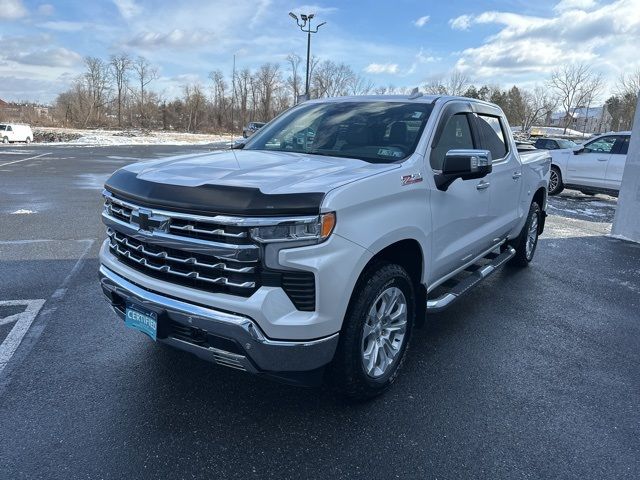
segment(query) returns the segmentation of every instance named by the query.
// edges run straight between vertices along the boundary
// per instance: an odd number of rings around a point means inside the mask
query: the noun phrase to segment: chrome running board
[[[432,294],[433,298],[427,298],[427,313],[436,313],[445,309],[474,287],[502,266],[515,255],[516,251],[509,245],[501,254],[490,253],[482,258],[490,262],[482,265],[476,264],[469,267],[466,271],[473,269],[471,274],[459,280],[454,277],[436,289]],[[453,284],[446,288],[443,286],[450,282]]]

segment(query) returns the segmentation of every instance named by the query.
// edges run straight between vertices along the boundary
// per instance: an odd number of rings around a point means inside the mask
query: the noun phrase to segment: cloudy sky
[[[255,67],[264,62],[282,62],[289,52],[305,56],[306,38],[295,26],[287,12],[314,12],[318,21],[328,22],[313,39],[312,50],[319,58],[345,62],[377,84],[414,87],[457,68],[465,72],[477,83],[530,86],[544,82],[553,68],[565,62],[589,62],[612,83],[624,70],[640,67],[640,0],[599,1],[595,0],[428,1],[386,0],[331,1],[307,4],[286,0],[0,0],[0,98],[7,100],[27,100],[50,102],[82,71],[82,58],[87,55],[104,57],[122,51],[146,57],[159,67],[161,77],[153,87],[168,97],[176,95],[183,84],[199,80],[205,85],[208,72],[216,68],[231,73],[233,53],[239,67]]]

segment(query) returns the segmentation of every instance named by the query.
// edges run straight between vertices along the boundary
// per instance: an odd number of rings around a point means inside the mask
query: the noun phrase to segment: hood
[[[105,188],[118,196],[146,206],[207,214],[260,215],[318,214],[324,194],[333,189],[359,179],[392,169],[399,168],[399,164],[373,164],[354,159],[282,152],[228,150],[131,164],[118,171],[107,180]]]
[[[344,184],[377,173],[398,167],[398,164],[373,164],[360,160],[354,159],[285,152],[274,152],[251,150],[226,150],[217,152],[175,157],[147,162],[132,164],[125,168],[136,173],[140,180],[184,186],[200,186],[204,184],[256,188],[266,194],[317,192],[325,192]]]

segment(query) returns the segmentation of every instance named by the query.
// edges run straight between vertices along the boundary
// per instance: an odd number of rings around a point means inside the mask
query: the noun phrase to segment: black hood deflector
[[[137,178],[137,173],[124,169],[119,169],[105,182],[105,188],[117,197],[143,206],[180,212],[207,215],[268,216],[299,215],[315,215],[319,213],[324,193],[265,194],[256,188],[206,184],[198,186],[185,186],[152,182]]]

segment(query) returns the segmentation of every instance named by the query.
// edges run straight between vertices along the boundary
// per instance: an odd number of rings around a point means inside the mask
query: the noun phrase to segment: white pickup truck
[[[597,136],[584,144],[564,149],[555,149],[550,152],[552,157],[552,167],[549,185],[549,195],[556,195],[562,192],[564,188],[575,189],[587,194],[603,193],[617,196],[620,188],[630,141],[631,131],[613,132]]]
[[[308,101],[289,110],[266,125],[239,148],[130,164],[114,173],[105,184],[103,217],[108,236],[101,249],[100,279],[105,295],[126,324],[157,340],[221,365],[302,385],[330,381],[349,397],[367,398],[383,392],[396,378],[414,329],[429,313],[440,311],[508,261],[522,267],[532,260],[544,223],[551,158],[546,150],[519,155],[503,112],[495,105],[468,98],[414,95],[408,96],[365,96]]]

